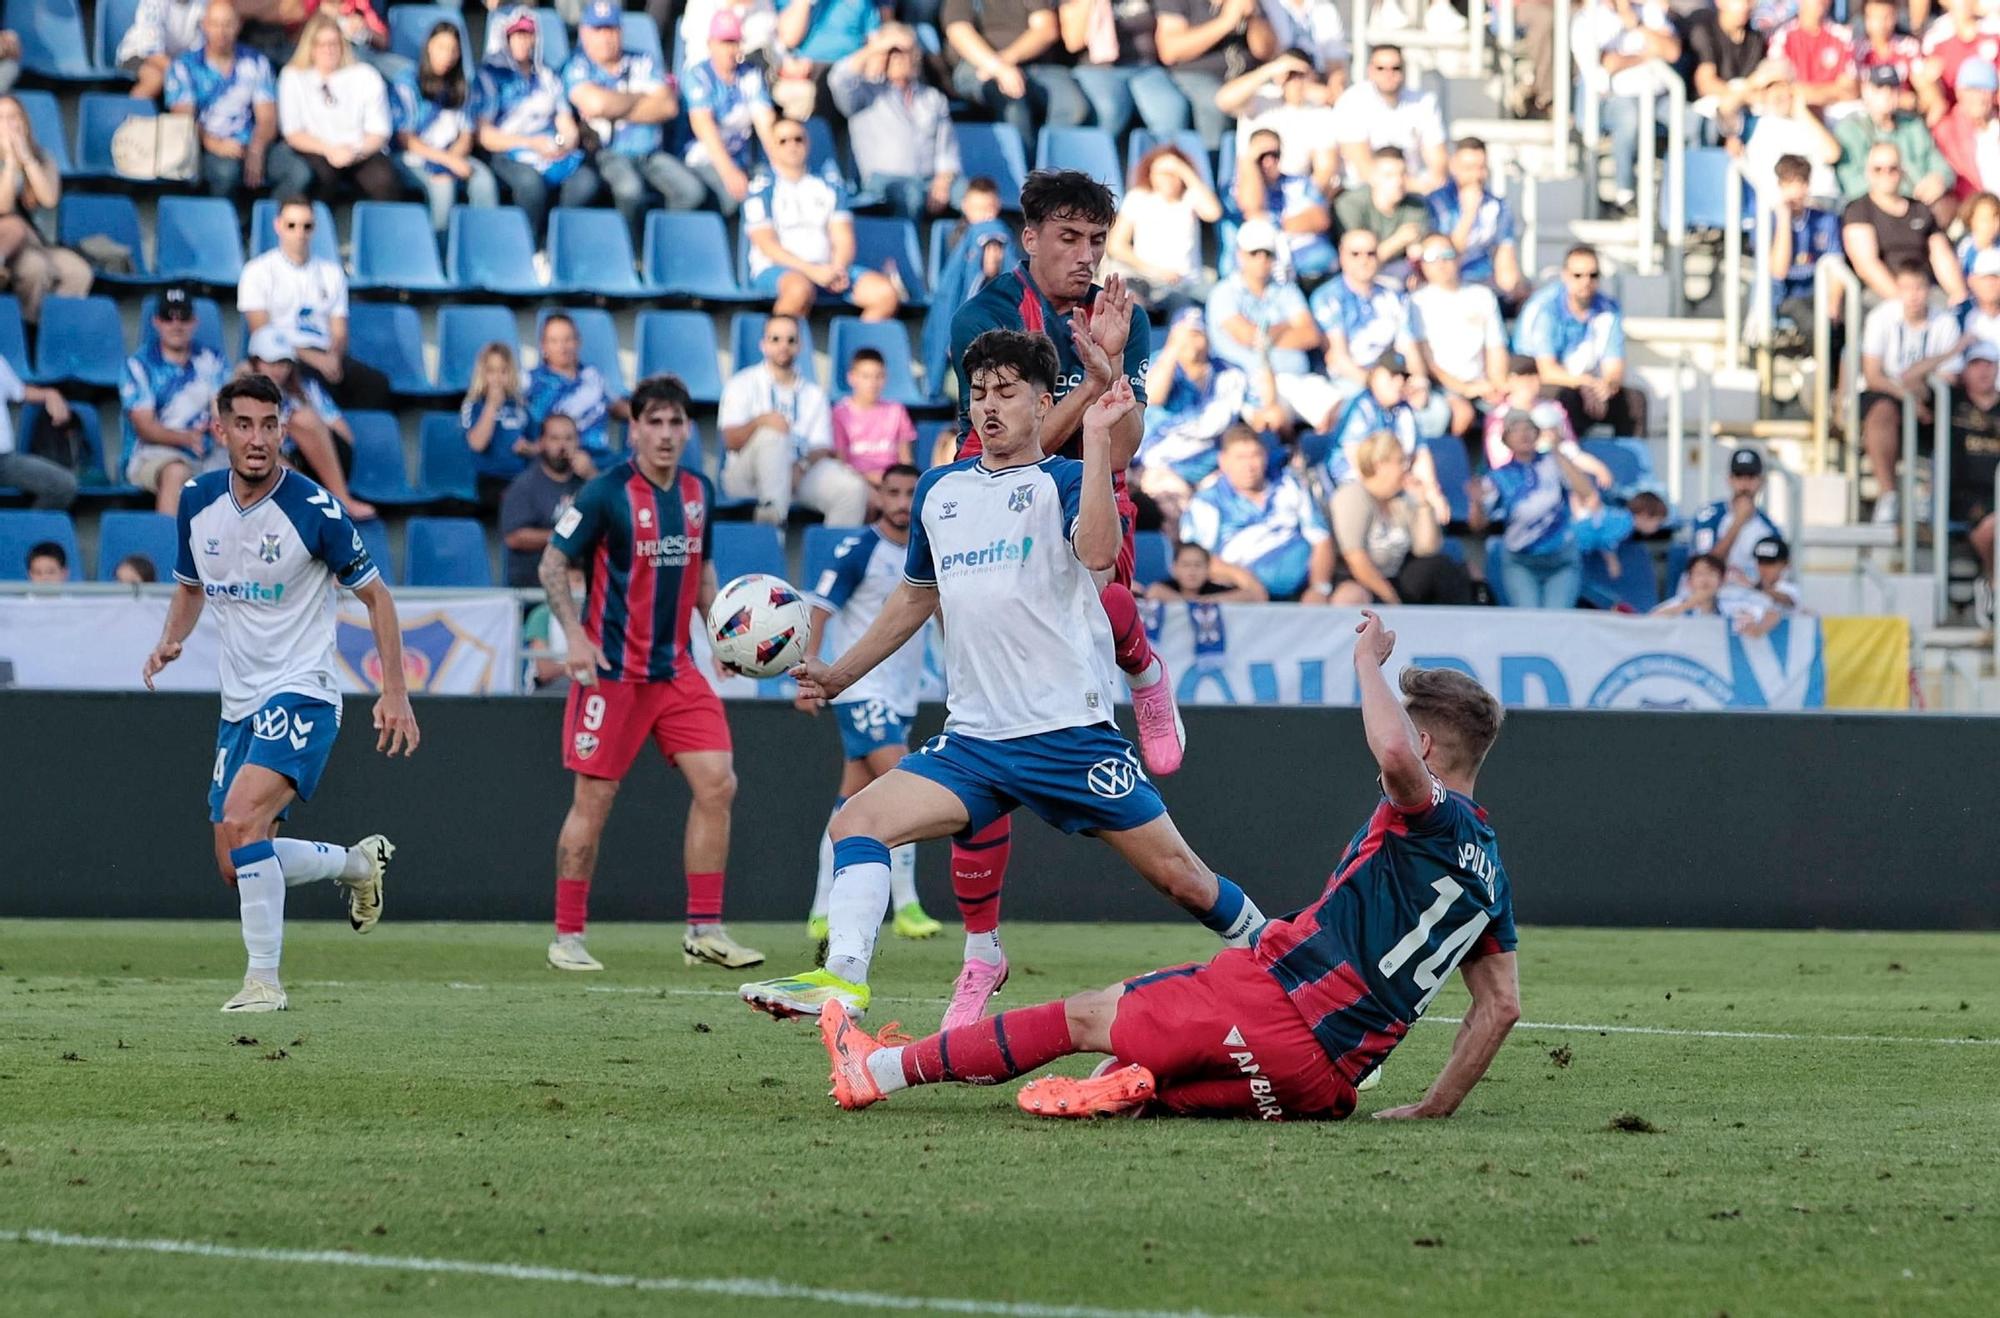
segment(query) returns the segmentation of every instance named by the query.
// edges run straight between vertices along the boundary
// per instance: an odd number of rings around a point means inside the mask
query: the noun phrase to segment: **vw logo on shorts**
[[[1129,795],[1136,787],[1139,775],[1135,766],[1128,760],[1112,757],[1101,760],[1091,767],[1087,775],[1087,786],[1095,794],[1108,799],[1118,799]]]
[[[259,739],[275,741],[285,740],[290,730],[290,717],[286,707],[273,705],[255,713],[252,720],[254,736]]]

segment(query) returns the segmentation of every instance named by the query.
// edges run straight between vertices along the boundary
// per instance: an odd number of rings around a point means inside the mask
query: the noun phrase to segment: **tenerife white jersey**
[[[334,661],[336,582],[353,590],[379,576],[355,526],[337,501],[318,485],[295,471],[282,471],[270,492],[247,508],[236,503],[228,470],[207,473],[186,483],[178,510],[177,581],[203,590],[221,633],[220,684],[224,720],[249,718],[273,695],[290,692],[339,704]]]
[[[836,548],[833,564],[822,572],[812,591],[812,603],[832,611],[822,656],[830,660],[845,652],[875,621],[887,599],[903,579],[906,548],[887,541],[871,525],[846,536]],[[905,721],[916,715],[923,675],[926,634],[921,630],[894,653],[831,702],[837,705],[877,699]]]
[[[905,579],[939,589],[949,712],[945,730],[988,741],[1112,722],[1114,697],[1107,662],[1113,642],[1093,575],[1076,557],[1071,541],[1080,512],[1084,464],[1074,459],[1053,457],[1031,464],[991,471],[977,457],[930,470],[916,487]]]

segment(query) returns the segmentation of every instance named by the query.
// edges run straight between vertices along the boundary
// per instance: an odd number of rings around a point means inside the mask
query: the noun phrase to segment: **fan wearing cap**
[[[371,520],[377,515],[374,507],[351,494],[345,477],[352,464],[352,432],[338,405],[315,375],[300,369],[291,337],[279,326],[267,325],[251,334],[246,361],[238,367],[237,375],[261,374],[277,385],[282,398],[278,417],[287,443],[287,458],[302,459],[314,478],[344,506],[353,521]]]
[[[1962,376],[1952,394],[1950,407],[1951,465],[1949,512],[1950,520],[1972,523],[1971,543],[1982,564],[1983,575],[1990,584],[1994,574],[1994,496],[1996,473],[2000,473],[2000,346],[1982,339],[1966,348]]]
[[[140,349],[126,360],[119,386],[124,435],[123,466],[127,481],[156,496],[156,511],[172,515],[178,510],[182,487],[195,475],[227,466],[227,454],[214,443],[209,426],[213,396],[228,376],[227,364],[216,350],[196,343],[196,311],[190,289],[184,285],[172,285],[161,291],[148,336],[143,336]]]
[[[669,210],[695,210],[707,197],[706,185],[677,157],[664,149],[664,127],[680,112],[676,79],[659,69],[652,54],[626,49],[621,26],[623,12],[613,0],[592,0],[583,12],[576,49],[561,73],[574,114],[592,129],[600,145],[593,162],[635,238],[656,192]]]
[[[1967,283],[1971,296],[1971,304],[1958,310],[1962,326],[1966,333],[1983,342],[2000,345],[2000,249],[1989,248],[1974,253],[1968,266]],[[1955,363],[1945,367],[1949,375],[1959,374],[1961,363]]]
[[[1963,198],[1979,190],[1991,191],[2000,186],[2000,165],[1992,161],[1996,95],[2000,90],[2000,73],[1990,61],[1972,58],[1959,69],[1956,94],[1947,111],[1941,91],[1929,103],[1927,116],[1936,146],[1958,175],[1957,194]],[[1982,145],[1988,164],[1982,166]]]
[[[772,138],[778,117],[761,71],[743,58],[744,26],[734,9],[716,11],[707,33],[708,59],[689,63],[682,74],[682,88],[691,140],[685,150],[684,161],[707,186],[711,203],[725,216],[734,215],[750,192],[750,172],[754,164],[753,142],[761,142],[767,155],[773,152]]]
[[[1958,177],[1939,149],[1923,116],[1900,107],[1902,79],[1893,65],[1871,66],[1862,81],[1861,100],[1863,112],[1845,116],[1832,129],[1842,153],[1835,170],[1843,201],[1852,201],[1868,193],[1867,162],[1870,150],[1876,143],[1889,142],[1898,148],[1903,168],[1899,191],[1924,205],[1932,207],[1940,224],[1948,225],[1957,206],[1953,189]]]
[[[1790,551],[1786,542],[1779,536],[1767,536],[1756,541],[1752,553],[1755,574],[1751,588],[1766,601],[1766,607],[1780,613],[1798,610],[1800,604],[1799,587],[1790,574]]]
[[[1450,433],[1462,436],[1477,425],[1479,407],[1496,405],[1505,398],[1509,352],[1499,302],[1491,287],[1461,282],[1458,255],[1450,238],[1440,233],[1424,239],[1419,254],[1425,284],[1411,295],[1414,334],[1432,380],[1441,388],[1451,410]]]
[[[601,190],[601,179],[582,151],[579,128],[560,77],[542,62],[540,31],[533,12],[525,8],[509,10],[502,25],[502,43],[480,66],[477,93],[479,146],[489,154],[491,171],[507,189],[513,204],[525,211],[532,235],[540,243],[553,194],[562,207],[587,207]]]
[[[1778,527],[1761,508],[1760,500],[1764,487],[1764,463],[1755,449],[1737,449],[1730,458],[1728,480],[1729,498],[1710,503],[1695,517],[1690,544],[1694,554],[1712,554],[1722,561],[1729,579],[1741,584],[1756,580],[1754,549],[1765,538],[1783,539]]]
[[[1236,231],[1237,269],[1217,283],[1206,303],[1205,322],[1210,350],[1216,358],[1243,370],[1250,379],[1253,395],[1261,405],[1279,401],[1310,430],[1322,430],[1336,416],[1344,394],[1322,375],[1312,370],[1307,354],[1325,342],[1305,298],[1296,285],[1278,274],[1281,235],[1269,219],[1246,220]],[[1256,392],[1266,370],[1270,375],[1273,398]]]

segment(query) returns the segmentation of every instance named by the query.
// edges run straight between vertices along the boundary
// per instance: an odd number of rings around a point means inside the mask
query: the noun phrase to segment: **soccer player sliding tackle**
[[[237,888],[248,966],[242,989],[223,1005],[224,1012],[270,1012],[289,1007],[279,976],[286,888],[328,879],[345,888],[352,928],[366,934],[382,914],[384,872],[395,847],[379,833],[350,846],[276,837],[293,800],[311,800],[336,739],[342,706],[333,666],[337,588],[349,588],[365,606],[381,665],[381,694],[372,711],[378,749],[391,756],[415,753],[420,733],[406,693],[399,622],[393,600],[353,523],[330,494],[305,476],[279,466],[282,397],[276,385],[259,375],[227,382],[216,395],[211,424],[228,453],[229,468],[187,481],[177,513],[176,591],[159,641],[142,666],[146,686],[180,654],[211,598],[221,639],[220,682],[223,708],[209,796],[217,862],[223,879]]]
[[[1040,430],[1052,408],[1056,356],[1046,337],[994,330],[973,341],[965,363],[983,454],[928,472],[917,485],[903,579],[867,631],[832,665],[810,660],[792,671],[806,697],[832,700],[895,652],[941,609],[948,694],[946,729],[846,803],[830,826],[835,851],[828,954],[824,970],[742,986],[744,1000],[776,1016],[861,1013],[869,1006],[868,965],[891,892],[890,852],[899,845],[981,829],[1022,804],[1064,832],[1095,832],[1151,883],[1228,940],[1244,943],[1264,919],[1234,883],[1213,873],[1190,850],[1112,719],[1108,630],[1093,574],[1112,565],[1121,539],[1109,468],[1113,430],[1137,404],[1121,380],[1105,390],[1084,419],[1083,460],[1044,456]],[[1103,351],[1082,335],[1087,369],[1100,380],[1113,370]]]
[[[1383,798],[1351,842],[1318,901],[1293,918],[1266,924],[1254,947],[1225,949],[1206,964],[1169,968],[1061,1001],[1007,1012],[901,1046],[884,1046],[839,1012],[821,1013],[820,1030],[833,1065],[833,1096],[843,1109],[865,1108],[906,1087],[947,1081],[988,1084],[1012,1079],[1074,1052],[1111,1055],[1091,1078],[1041,1077],[1019,1090],[1018,1105],[1035,1115],[1073,1117],[1140,1111],[1285,1120],[1346,1118],[1354,1109],[1356,1091],[1421,1016],[1452,971],[1460,968],[1472,999],[1442,1072],[1420,1102],[1374,1113],[1377,1118],[1449,1117],[1482,1077],[1519,1015],[1510,886],[1485,814],[1470,797],[1482,761],[1499,731],[1501,708],[1474,680],[1452,670],[1404,670],[1400,704],[1381,671],[1395,643],[1376,615],[1365,611],[1354,656],[1368,745],[1379,766]]]

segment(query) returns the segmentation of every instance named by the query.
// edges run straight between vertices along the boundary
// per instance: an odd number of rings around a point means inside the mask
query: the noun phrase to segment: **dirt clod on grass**
[[[1650,1121],[1636,1113],[1624,1112],[1613,1116],[1607,1124],[1606,1129],[1613,1132],[1654,1134],[1659,1133],[1659,1128]]]

